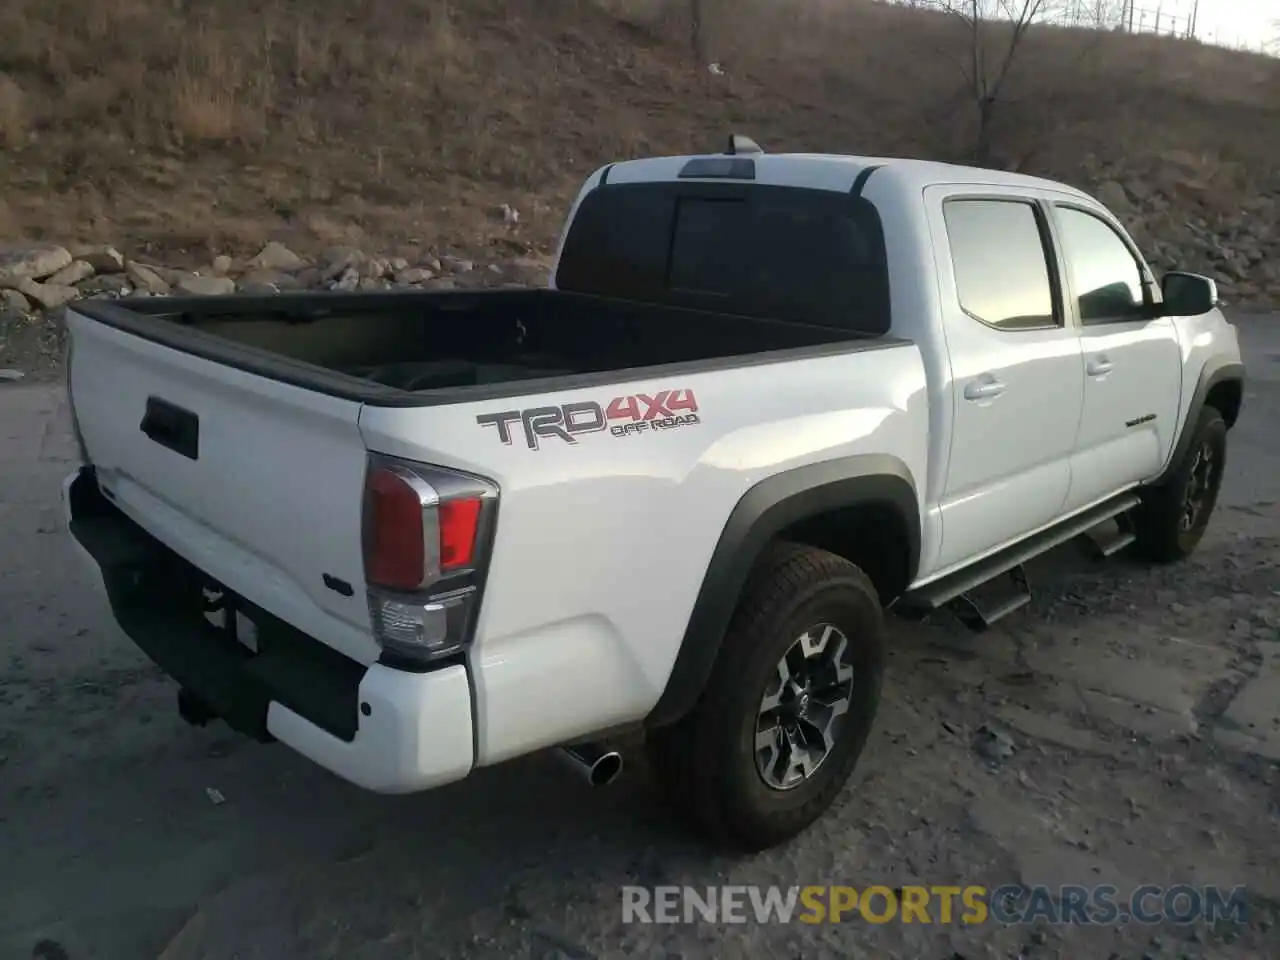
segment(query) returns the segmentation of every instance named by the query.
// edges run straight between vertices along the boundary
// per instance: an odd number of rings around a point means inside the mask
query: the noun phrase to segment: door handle
[[[1113,368],[1113,363],[1105,354],[1090,358],[1086,366],[1088,376],[1101,376],[1110,372]]]
[[[199,460],[199,419],[197,415],[156,396],[149,396],[146,401],[144,416],[140,424],[140,430],[153,441],[191,460]]]
[[[964,397],[968,400],[977,400],[990,399],[1000,395],[1006,390],[1006,384],[990,375],[986,375],[982,378],[969,382],[964,389]]]

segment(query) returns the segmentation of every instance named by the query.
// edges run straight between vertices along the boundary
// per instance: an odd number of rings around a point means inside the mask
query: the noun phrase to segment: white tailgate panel
[[[268,611],[365,664],[376,659],[377,649],[370,635],[362,565],[361,508],[366,452],[358,427],[360,404],[277,382],[159,345],[68,311],[74,345],[72,393],[88,454],[118,505],[148,531],[210,575]],[[149,438],[141,429],[149,397],[158,397],[199,417],[199,458],[193,461]],[[349,598],[325,585],[325,574],[352,586]]]

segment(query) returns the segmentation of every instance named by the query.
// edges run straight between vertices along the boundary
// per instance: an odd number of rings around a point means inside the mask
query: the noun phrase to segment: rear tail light
[[[439,509],[439,563],[442,571],[464,569],[474,562],[476,541],[483,502],[480,497],[468,497],[441,503]]]
[[[485,479],[442,468],[376,455],[370,457],[366,476],[364,514],[365,575],[373,631],[388,660],[409,667],[421,667],[464,650],[470,642],[494,526],[498,496],[497,486]]]

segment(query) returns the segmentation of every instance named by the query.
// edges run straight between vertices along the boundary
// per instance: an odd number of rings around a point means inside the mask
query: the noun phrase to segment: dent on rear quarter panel
[[[927,451],[927,406],[921,357],[913,344],[781,363],[665,375],[630,383],[446,407],[403,411],[367,406],[361,416],[362,435],[371,450],[480,473],[498,483],[501,492],[494,548],[473,650],[480,755],[485,763],[593,732],[605,723],[641,719],[653,708],[666,682],[709,561],[732,508],[753,484],[781,470],[865,452],[890,455],[904,463],[917,489],[922,489]],[[547,438],[532,450],[519,435],[504,444],[493,427],[477,424],[477,418],[507,411],[592,401],[607,409],[615,399],[688,390],[696,400],[698,423],[618,437],[608,428],[565,441]]]

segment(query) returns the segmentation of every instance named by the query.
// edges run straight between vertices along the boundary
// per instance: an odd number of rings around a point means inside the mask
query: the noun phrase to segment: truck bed
[[[608,374],[671,365],[734,365],[844,350],[879,339],[853,330],[616,299],[549,289],[475,291],[424,291],[346,294],[317,293],[207,298],[138,298],[76,304],[75,312],[156,342],[249,371],[349,399],[406,405],[472,400],[546,389],[548,379],[564,387],[587,385]]]

